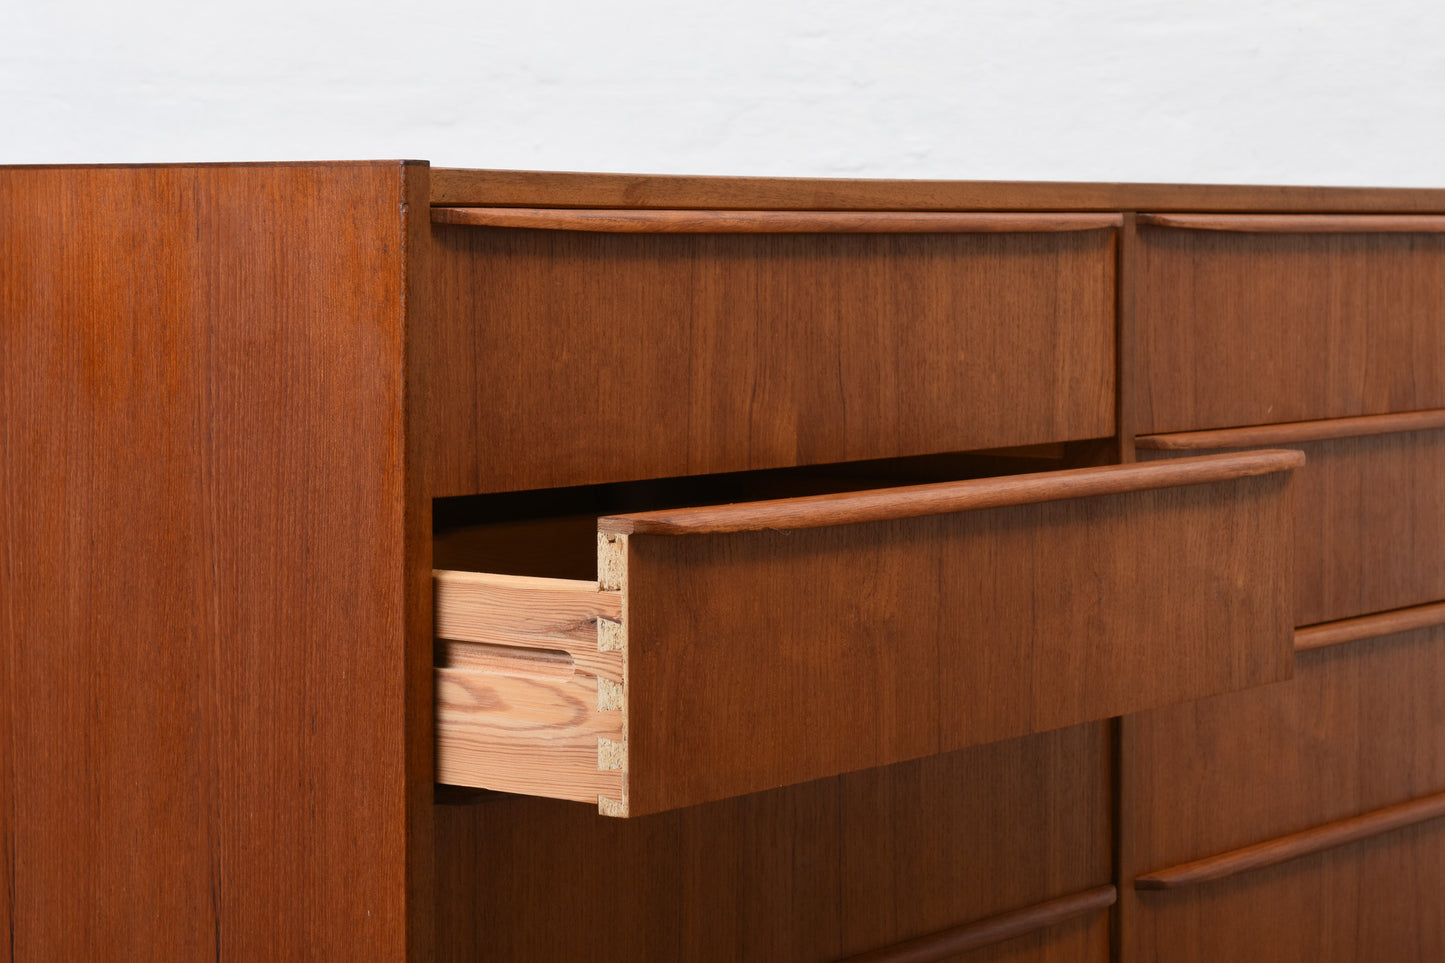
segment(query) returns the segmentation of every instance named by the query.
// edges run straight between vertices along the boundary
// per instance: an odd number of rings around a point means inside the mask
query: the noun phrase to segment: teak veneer
[[[9,960],[947,960],[953,963],[1179,963],[1227,960],[1439,963],[1445,940],[1445,216],[1445,190],[669,177],[432,169],[419,162],[0,168],[0,945]]]

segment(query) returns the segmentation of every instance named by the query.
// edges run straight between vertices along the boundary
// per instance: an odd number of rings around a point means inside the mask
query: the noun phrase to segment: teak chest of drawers
[[[3,432],[0,823],[6,883],[0,916],[11,958],[595,960],[1434,961],[1445,954],[1445,499],[1445,191],[640,177],[447,170],[412,162],[0,169],[0,428]]]

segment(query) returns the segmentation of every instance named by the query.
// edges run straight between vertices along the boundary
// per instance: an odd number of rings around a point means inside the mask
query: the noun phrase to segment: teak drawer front
[[[1445,951],[1441,895],[1445,887],[1445,703],[1445,605],[1419,613],[1434,626],[1299,651],[1292,681],[1143,713],[1124,719],[1125,789],[1123,811],[1135,864],[1125,874],[1141,876],[1134,930],[1139,960],[1438,960]],[[1330,940],[1354,949],[1332,957]]]
[[[1111,862],[1111,726],[1104,721],[628,820],[600,819],[585,806],[516,796],[489,799],[481,806],[437,808],[439,882],[438,960],[472,960],[483,945],[490,960],[730,963],[745,960],[833,963],[871,952],[875,960],[978,959],[1062,963],[1107,960]],[[971,956],[947,955],[985,944]]]
[[[1294,448],[1306,454],[1306,463],[1298,473],[1295,538],[1295,624],[1308,625],[1445,599],[1445,410],[1285,426],[1139,438],[1140,458],[1239,449],[1252,445]],[[1316,440],[1293,440],[1291,436],[1312,435]]]
[[[436,225],[433,264],[447,347],[432,378],[447,414],[442,494],[518,490],[892,457],[1103,437],[1114,433],[1115,230],[1108,228],[1040,232],[1028,220],[1006,232],[909,234],[638,234]],[[1111,224],[1108,216],[1083,215],[1087,223]]]
[[[1171,432],[1445,408],[1445,238],[1440,217],[1334,217],[1218,215],[1141,215],[1137,250],[1138,432]]]
[[[1436,963],[1445,958],[1445,914],[1440,906],[1445,888],[1445,823],[1438,821],[1411,827],[1251,873],[1181,892],[1139,892],[1123,938],[1131,949],[1125,958],[1136,963],[1219,963],[1224,960],[1254,963]]]
[[[1303,459],[1295,452],[1262,452],[613,517],[599,520],[599,583],[439,572],[436,627],[450,663],[438,669],[438,780],[600,802],[605,813],[638,815],[914,758],[1287,678],[1291,670],[1290,470]],[[545,664],[534,657],[537,649],[557,650]]]

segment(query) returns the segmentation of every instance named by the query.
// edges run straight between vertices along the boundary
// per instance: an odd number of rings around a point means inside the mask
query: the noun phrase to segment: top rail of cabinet
[[[544,207],[737,210],[1054,211],[1247,212],[1292,213],[1445,213],[1445,188],[1395,188],[915,180],[652,175],[458,169],[441,167],[431,169],[432,205],[450,207]]]

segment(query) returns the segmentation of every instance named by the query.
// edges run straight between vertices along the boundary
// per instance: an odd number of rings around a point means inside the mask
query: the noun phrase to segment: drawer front
[[[631,820],[602,820],[584,806],[504,795],[470,807],[439,807],[437,857],[443,894],[438,922],[439,960],[474,960],[479,945],[497,960],[726,963],[748,960],[830,963],[874,952],[872,960],[1107,961],[1110,890],[1110,726],[1096,723]]]
[[[1445,627],[1437,626],[1299,652],[1292,681],[1143,713],[1128,719],[1129,768],[1138,781],[1138,805],[1129,808],[1143,872],[1215,855],[1445,790],[1445,660]]]
[[[1134,963],[1218,963],[1223,960],[1255,963],[1434,963],[1445,958],[1445,914],[1441,907],[1441,893],[1445,891],[1445,823],[1436,821],[1182,892],[1141,893],[1124,937]]]
[[[1299,652],[1294,680],[1140,714],[1125,720],[1124,832],[1134,864],[1124,874],[1156,878],[1168,888],[1137,890],[1136,935],[1139,960],[1434,960],[1443,953],[1440,898],[1445,879],[1445,721],[1445,606],[1434,606],[1433,626]],[[1239,858],[1242,851],[1266,856],[1258,863]],[[1216,869],[1200,873],[1198,860],[1213,860]]]
[[[599,790],[595,770],[578,771],[573,799],[603,798],[604,812],[637,815],[910,759],[1285,678],[1290,674],[1290,474],[1297,452],[1225,456],[616,517],[599,521],[599,603],[589,603],[578,582],[529,607],[525,592],[501,599],[481,576],[439,575],[437,634],[473,646],[567,649],[580,678],[551,676],[526,691],[567,684],[599,694],[601,712],[588,714],[579,699],[529,715],[529,695],[487,696],[480,676],[461,664],[439,669],[439,779],[530,792],[501,761],[512,753],[533,767],[547,750],[553,722],[559,741],[583,746],[602,724],[598,765],[621,784],[621,798]],[[468,742],[494,741],[510,726],[518,739],[498,745],[486,766],[471,765]],[[586,668],[598,659],[621,658],[621,686],[606,677],[615,667]],[[585,651],[590,631],[602,653]]]
[[[1295,549],[1295,624],[1308,625],[1445,599],[1445,429],[1445,410],[1414,415],[1353,419],[1342,422],[1144,438],[1139,440],[1141,459],[1234,448],[1253,440],[1268,447],[1288,446],[1304,453],[1307,461],[1297,474]],[[1290,436],[1302,431],[1345,434],[1341,437],[1290,442]],[[1413,425],[1439,425],[1418,430],[1394,430],[1377,434],[1350,434]],[[1177,446],[1166,450],[1147,450],[1156,445]]]
[[[1115,230],[1106,229],[1039,232],[895,234],[630,234],[437,225],[432,263],[448,351],[431,377],[446,409],[445,494],[513,490],[880,458],[1103,437],[1114,434]]]
[[[1408,411],[1445,407],[1445,234],[1436,233],[1440,219],[1177,216],[1141,217],[1137,262],[1138,412],[1140,433],[1181,431]]]

